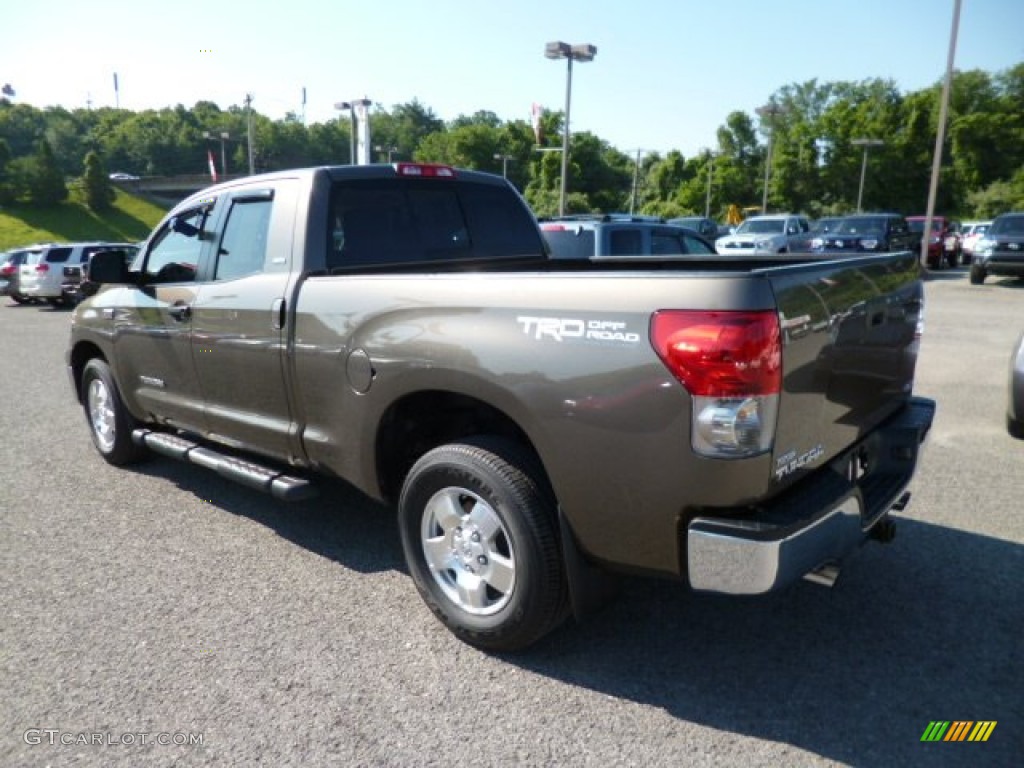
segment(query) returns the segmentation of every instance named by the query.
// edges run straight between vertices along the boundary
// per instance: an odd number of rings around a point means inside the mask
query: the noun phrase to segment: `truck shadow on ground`
[[[888,548],[871,543],[855,555],[832,590],[805,582],[773,595],[743,598],[691,594],[675,584],[627,580],[616,603],[581,627],[555,635],[533,655],[514,661],[542,675],[662,709],[678,718],[722,730],[789,744],[850,765],[1013,765],[1024,751],[1024,581],[1024,546],[915,521],[899,520],[900,535]],[[920,738],[932,720],[997,720],[993,737],[985,744],[922,744]]]
[[[830,760],[852,765],[1015,765],[1024,749],[1024,581],[1024,546],[925,523],[900,519],[897,541],[884,547],[872,542],[855,555],[832,590],[806,583],[772,595],[746,598],[692,594],[676,582],[622,577],[616,597],[602,610],[579,625],[572,621],[526,652],[500,656],[500,661],[567,684],[659,709],[680,720],[759,739],[789,744]],[[288,505],[171,460],[158,459],[137,466],[136,472],[166,479],[227,511],[261,523],[297,545],[360,572],[405,571],[394,513],[344,483],[327,481],[319,499]],[[984,744],[920,743],[927,724],[935,720],[994,720],[999,724]]]
[[[137,473],[166,480],[229,513],[248,518],[271,529],[280,536],[314,553],[340,563],[353,570],[364,573],[405,569],[394,511],[367,497],[352,486],[339,480],[318,479],[319,497],[305,501],[288,503],[244,487],[210,472],[199,470],[187,463],[159,457],[130,467]]]

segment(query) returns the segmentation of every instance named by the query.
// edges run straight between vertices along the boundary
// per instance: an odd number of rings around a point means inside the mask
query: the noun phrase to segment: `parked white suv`
[[[715,244],[717,253],[721,255],[738,256],[776,254],[788,252],[790,238],[807,233],[811,227],[808,220],[805,216],[790,214],[770,214],[750,217],[741,223],[733,234],[718,239]]]
[[[37,258],[30,259],[20,267],[18,287],[20,294],[26,297],[45,300],[56,306],[65,302],[62,290],[62,284],[64,279],[63,268],[70,265],[81,265],[87,262],[93,253],[104,250],[123,247],[132,245],[124,243],[89,242],[51,245],[42,248]]]

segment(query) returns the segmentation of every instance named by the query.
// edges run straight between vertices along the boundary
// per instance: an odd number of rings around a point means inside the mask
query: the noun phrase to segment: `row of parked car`
[[[895,213],[864,213],[837,217],[829,217],[810,222],[806,217],[793,214],[775,214],[749,217],[729,234],[715,239],[715,251],[721,255],[745,256],[798,252],[845,254],[921,249],[925,234],[926,216],[905,216]],[[1024,276],[1024,213],[1010,212],[991,220],[959,222],[943,216],[932,216],[931,230],[927,238],[927,265],[933,269],[971,264],[970,277],[972,283],[981,284],[988,275]]]
[[[79,243],[49,243],[37,244],[16,249],[0,254],[0,295],[7,295],[18,304],[33,303],[48,303],[54,306],[72,306],[78,303],[90,288],[87,279],[87,267],[92,255],[100,251],[119,250],[127,261],[131,260],[138,251],[137,244],[109,242],[83,242]]]
[[[556,258],[602,258],[645,255],[661,256],[714,254],[741,257],[797,253],[818,253],[828,256],[921,249],[927,217],[885,212],[822,218],[814,222],[799,214],[775,214],[752,216],[722,235],[716,222],[703,216],[668,219],[628,214],[603,214],[568,216],[542,220],[541,229]],[[988,275],[1024,277],[1024,212],[1010,212],[991,220],[959,222],[944,216],[933,216],[927,247],[927,263],[931,270],[970,264],[970,283],[982,284]]]

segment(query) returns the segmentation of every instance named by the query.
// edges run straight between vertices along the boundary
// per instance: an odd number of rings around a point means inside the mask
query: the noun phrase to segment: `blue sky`
[[[505,120],[528,119],[533,101],[553,111],[564,108],[567,63],[543,57],[545,42],[591,43],[599,49],[593,62],[573,66],[572,129],[591,131],[625,152],[679,150],[688,156],[715,144],[716,131],[734,109],[750,113],[785,84],[889,78],[905,93],[940,82],[946,67],[954,0],[632,0],[530,0],[495,2],[480,0],[248,0],[165,1],[143,0],[37,0],[6,4],[1,16],[0,81],[16,88],[16,99],[38,107],[114,106],[113,73],[118,73],[120,106],[136,110],[211,100],[226,108],[253,93],[255,109],[275,119],[303,111],[302,92],[306,89],[305,117],[310,124],[335,118],[333,103],[365,96],[387,108],[417,99],[444,121],[484,109]],[[997,73],[1024,61],[1024,0],[962,0],[955,67]]]

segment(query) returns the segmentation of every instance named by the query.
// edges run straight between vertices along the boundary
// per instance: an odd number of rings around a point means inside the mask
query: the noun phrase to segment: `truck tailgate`
[[[906,253],[818,262],[763,270],[776,294],[783,340],[783,379],[772,465],[777,491],[845,450],[908,402],[911,392],[923,318],[923,289],[917,255]]]

